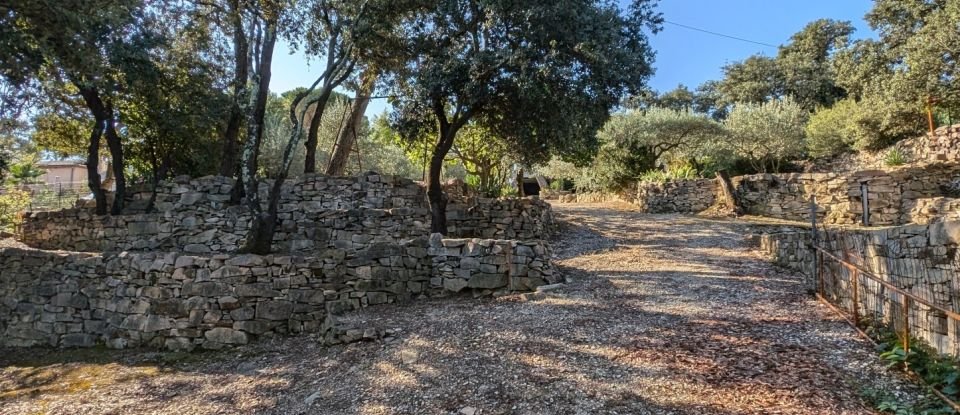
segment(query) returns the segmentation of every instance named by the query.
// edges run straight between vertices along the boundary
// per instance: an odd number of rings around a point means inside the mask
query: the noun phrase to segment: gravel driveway
[[[739,222],[674,215],[641,215],[613,205],[561,205],[554,208],[564,222],[562,237],[553,244],[558,263],[571,283],[555,291],[490,299],[450,298],[376,307],[351,316],[356,322],[396,332],[391,339],[324,348],[311,337],[280,338],[221,352],[178,354],[143,351],[75,350],[71,351],[0,350],[0,414],[48,413],[162,413],[193,414],[250,412],[324,414],[871,414],[859,396],[863,388],[882,389],[910,400],[916,391],[885,370],[868,344],[804,292],[797,276],[769,265],[744,241],[749,226]]]

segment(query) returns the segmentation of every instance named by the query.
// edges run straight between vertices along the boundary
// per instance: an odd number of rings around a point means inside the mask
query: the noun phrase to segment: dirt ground
[[[324,348],[312,337],[274,338],[244,347],[216,352],[179,354],[142,350],[0,350],[0,414],[168,413],[193,414],[253,412],[287,414],[872,414],[860,396],[864,389],[882,390],[906,400],[914,399],[918,391],[882,367],[868,343],[805,292],[798,276],[767,264],[743,238],[752,228],[742,222],[675,215],[642,215],[616,205],[561,205],[554,207],[564,226],[559,239],[553,243],[556,261],[570,282],[558,290],[537,294],[475,299],[462,297],[374,307],[350,317],[367,325],[398,331],[393,339]]]

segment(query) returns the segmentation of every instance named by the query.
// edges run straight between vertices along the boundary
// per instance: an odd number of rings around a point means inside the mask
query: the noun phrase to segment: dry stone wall
[[[491,239],[510,239],[525,240],[544,239],[553,232],[555,225],[551,205],[535,196],[522,198],[486,199],[487,198],[470,199],[463,203],[448,205],[447,212],[448,231],[451,236],[466,237],[477,237]]]
[[[260,337],[306,332],[321,333],[329,343],[359,339],[361,333],[338,326],[336,315],[367,306],[449,294],[466,290],[479,295],[530,289],[559,280],[550,260],[550,251],[544,242],[467,239],[441,239],[438,233],[432,239],[421,238],[401,243],[374,243],[362,250],[328,249],[314,256],[162,253],[72,253],[10,248],[0,250],[0,346],[32,346],[85,347],[102,344],[112,348],[148,346],[187,351],[198,347],[211,349],[246,343]]]
[[[635,204],[644,212],[649,213],[696,213],[706,210],[714,204],[720,189],[716,179],[697,179],[693,180],[674,180],[663,182],[638,182]]]
[[[87,209],[68,209],[60,211],[30,213],[25,217],[21,239],[24,243],[37,248],[95,251],[181,249],[191,253],[232,252],[238,250],[249,228],[251,216],[245,206],[228,204],[234,181],[230,178],[211,176],[196,179],[180,178],[159,184],[156,196],[156,212],[114,216],[97,216]],[[308,176],[285,185],[280,202],[278,231],[274,238],[275,250],[283,252],[300,252],[331,248],[361,249],[370,244],[428,235],[428,211],[423,205],[423,191],[417,184],[405,179],[373,174],[357,177]],[[263,183],[260,192],[266,192],[270,183]]]
[[[897,225],[911,222],[913,210],[918,200],[943,196],[946,188],[960,176],[960,165],[944,164],[935,164],[922,167],[910,167],[889,171],[863,171],[847,174],[821,173],[769,174],[742,176],[733,179],[737,192],[737,198],[748,213],[791,220],[806,221],[810,219],[809,201],[811,196],[816,197],[818,219],[831,224],[855,224],[863,222],[863,210],[861,184],[866,183],[868,199],[868,215],[870,225]]]
[[[252,219],[245,205],[229,205],[233,179],[211,176],[196,179],[182,178],[163,183],[157,188],[156,212],[113,216],[98,216],[88,209],[67,209],[59,211],[27,213],[19,238],[30,247],[83,251],[162,250],[181,250],[191,253],[230,253],[240,249]],[[430,219],[423,188],[410,180],[371,173],[357,177],[308,176],[284,185],[280,206],[278,230],[274,237],[274,251],[290,253],[307,253],[327,249],[363,249],[372,244],[428,236]],[[544,239],[552,226],[549,204],[530,198],[520,199],[487,199],[468,205],[454,203],[448,206],[451,236],[511,239]],[[269,182],[260,187],[265,193]]]
[[[862,223],[864,215],[862,185],[866,184],[867,198],[867,214],[870,226],[886,226],[918,222],[925,223],[946,218],[960,217],[960,203],[951,198],[960,195],[960,164],[936,164],[911,166],[890,170],[868,170],[849,173],[805,173],[759,174],[734,177],[735,198],[747,214],[806,222],[811,219],[810,199],[815,196],[816,204],[815,213],[819,222],[845,225]],[[722,189],[716,179],[670,180],[664,183],[639,182],[633,199],[628,200],[645,213],[696,213],[709,209],[721,196]],[[597,202],[606,199],[602,194],[588,194],[583,197],[596,196]]]
[[[960,287],[958,283],[960,259],[957,243],[960,239],[960,222],[948,221],[925,225],[917,224],[871,230],[835,230],[820,236],[829,252],[854,263],[883,279],[933,304],[952,310],[960,309]],[[811,237],[808,230],[761,235],[761,248],[781,265],[801,271],[806,278],[806,285],[811,290],[816,290],[816,258],[810,246]],[[942,353],[960,355],[960,325],[936,310],[914,302],[910,310],[911,333],[924,340]],[[896,329],[902,329],[901,299],[873,281],[860,276],[858,306],[861,315]],[[853,306],[852,272],[834,261],[824,259],[824,296],[850,310]]]
[[[932,135],[928,133],[914,138],[904,140],[886,149],[874,152],[860,152],[842,155],[831,159],[819,161],[809,166],[809,172],[850,172],[890,168],[885,163],[888,152],[895,149],[903,154],[906,159],[908,166],[921,166],[938,163],[960,163],[960,124],[937,128]]]
[[[905,203],[905,209],[907,211],[902,221],[909,223],[925,224],[948,220],[960,220],[960,199],[944,197],[936,197],[932,198],[921,198]]]

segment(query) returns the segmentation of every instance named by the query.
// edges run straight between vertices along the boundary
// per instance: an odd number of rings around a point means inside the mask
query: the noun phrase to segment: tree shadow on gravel
[[[87,413],[229,413],[248,412],[286,414],[456,414],[467,408],[479,408],[481,414],[653,414],[868,413],[843,379],[851,373],[826,355],[851,336],[840,321],[823,324],[801,292],[798,278],[774,271],[757,258],[715,249],[711,238],[742,248],[741,228],[726,222],[706,222],[699,218],[673,218],[669,224],[645,223],[639,230],[661,228],[652,240],[625,227],[624,222],[659,219],[627,212],[621,221],[603,219],[609,212],[584,212],[586,219],[560,212],[564,239],[552,241],[560,271],[574,281],[555,292],[474,299],[461,296],[371,307],[351,314],[350,319],[368,327],[399,330],[393,339],[327,347],[311,336],[265,339],[247,346],[213,352],[177,354],[143,350],[40,351],[0,350],[0,392],[36,384],[55,385],[89,371],[109,380],[108,371],[117,372],[117,379],[72,391],[46,390],[0,400],[16,412]],[[609,252],[634,248],[657,255],[657,270],[618,261]],[[52,376],[19,376],[17,370],[48,370]],[[690,237],[702,239],[693,245],[683,242]],[[46,408],[41,401],[57,402]]]

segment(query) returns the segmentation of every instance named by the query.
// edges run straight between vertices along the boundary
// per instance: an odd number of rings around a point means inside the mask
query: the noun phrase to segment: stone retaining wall
[[[182,250],[192,253],[235,252],[243,243],[252,217],[244,205],[228,204],[233,184],[233,179],[212,176],[197,179],[181,178],[160,184],[156,197],[156,212],[114,216],[95,216],[90,209],[67,209],[59,211],[29,213],[25,216],[20,238],[27,245],[40,248],[85,251],[156,250]],[[325,249],[363,249],[371,244],[428,236],[430,220],[423,189],[411,180],[369,173],[358,177],[307,176],[285,185],[279,207],[278,230],[274,237],[274,251],[296,253],[316,252]],[[489,199],[469,207],[451,203],[448,223],[452,236],[512,239],[544,239],[552,226],[549,204],[529,199]],[[265,193],[267,183],[260,187]]]
[[[798,173],[746,175],[732,178],[737,200],[747,214],[806,222],[810,220],[811,211],[809,203],[812,195],[816,198],[816,212],[818,221],[830,224],[860,224],[863,219],[861,184],[867,184],[869,222],[871,226],[896,225],[917,221],[928,222],[944,217],[960,216],[956,211],[960,204],[937,199],[948,193],[960,177],[960,164],[934,164],[921,167],[909,167],[888,171],[870,170],[846,174],[826,173]],[[670,181],[663,183],[639,183],[637,195],[633,203],[646,213],[698,213],[711,207],[723,191],[715,179],[695,179]]]
[[[329,342],[337,342],[344,333],[336,327],[335,315],[346,311],[383,303],[392,303],[468,290],[480,295],[531,289],[557,281],[547,245],[539,241],[526,242],[471,239],[441,239],[437,233],[432,239],[422,238],[402,243],[373,243],[361,250],[328,249],[315,256],[157,253],[72,253],[10,248],[0,250],[0,346],[30,346],[87,347],[102,343],[112,348],[148,346],[179,350],[243,344],[259,337],[308,332],[325,334]]]
[[[960,220],[960,199],[943,197],[937,197],[933,198],[921,198],[904,204],[905,215],[902,219],[903,222],[923,224],[931,223],[948,220]]]
[[[493,239],[511,239],[524,240],[545,239],[553,232],[555,225],[550,204],[536,197],[491,199],[484,198],[470,199],[466,203],[448,205],[447,212],[448,234],[457,237],[475,237]]]
[[[863,171],[842,175],[831,173],[771,174],[741,176],[733,179],[739,201],[748,213],[791,220],[806,221],[810,219],[809,199],[811,195],[816,196],[818,219],[833,224],[861,224],[863,213],[861,183],[867,183],[869,218],[870,225],[897,225],[911,222],[911,212],[919,199],[940,197],[945,193],[944,188],[960,176],[960,165],[935,164],[922,167],[911,167],[888,171]]]
[[[822,236],[824,246],[833,254],[854,263],[896,286],[948,310],[960,310],[960,286],[958,282],[960,263],[957,243],[960,239],[960,222],[950,221],[926,225],[909,225],[873,230],[845,230],[831,231]],[[805,285],[812,291],[816,289],[816,259],[810,244],[809,230],[761,235],[761,249],[782,265],[802,272],[806,278]],[[942,353],[960,355],[960,325],[936,310],[913,302],[910,312],[911,333],[927,342]],[[860,315],[893,329],[902,330],[901,296],[889,292],[877,283],[860,276],[859,305]],[[852,310],[852,287],[850,270],[829,259],[824,259],[824,295],[836,304],[842,304],[845,310]]]
[[[718,194],[721,190],[716,180],[712,179],[696,179],[692,180],[673,180],[665,182],[638,182],[635,204],[645,213],[695,213],[706,210],[715,203]]]
[[[841,155],[832,159],[819,160],[810,166],[810,172],[848,172],[889,168],[885,161],[890,150],[897,149],[905,156],[908,166],[922,166],[934,163],[960,163],[960,124],[938,127],[932,135],[928,133],[914,138],[906,139],[886,149],[873,152],[867,151]]]

